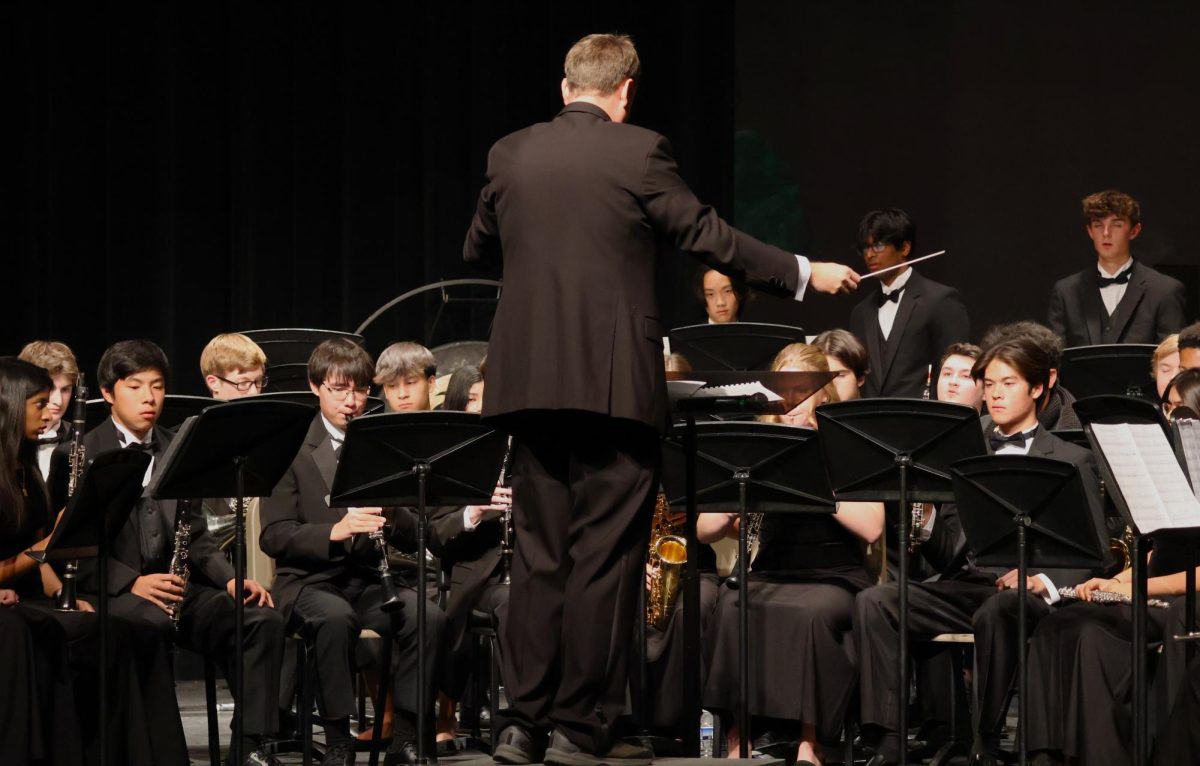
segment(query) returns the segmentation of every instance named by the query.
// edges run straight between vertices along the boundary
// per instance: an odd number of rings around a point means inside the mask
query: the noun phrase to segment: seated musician
[[[934,567],[944,574],[934,582],[909,583],[909,632],[918,642],[945,633],[974,633],[975,645],[974,693],[976,732],[971,754],[977,763],[995,763],[1008,694],[1017,670],[1016,571],[976,567],[966,549],[954,503],[938,507],[938,521],[929,540],[921,544],[922,554],[939,562]],[[1073,463],[1080,470],[1094,526],[1105,530],[1094,458],[1091,452],[1054,436],[1038,423],[1039,401],[1047,391],[1051,367],[1050,354],[1030,337],[1018,337],[987,349],[973,367],[994,420],[986,435],[988,454],[1040,456]],[[902,739],[896,731],[899,704],[905,699],[895,687],[897,679],[898,584],[890,583],[863,591],[857,598],[854,632],[860,664],[863,736],[877,756],[873,764],[896,762]],[[1092,576],[1092,572],[1047,569],[1029,576],[1027,584],[1028,613],[1031,624],[1044,617],[1059,600],[1057,588]],[[1107,547],[1101,530],[1096,542]],[[918,645],[913,657],[922,656]]]
[[[349,718],[355,712],[354,664],[360,631],[365,628],[393,638],[400,647],[393,661],[394,733],[386,758],[389,765],[416,762],[417,705],[433,708],[434,678],[443,629],[443,612],[430,604],[425,647],[427,699],[418,700],[416,673],[418,654],[416,615],[418,592],[412,587],[396,588],[404,607],[391,615],[382,612],[378,546],[368,535],[385,529],[384,508],[346,509],[329,507],[329,494],[349,418],[363,413],[375,370],[367,352],[349,340],[337,339],[321,343],[309,358],[308,379],[320,409],[296,457],[275,490],[263,503],[261,548],[276,561],[275,598],[290,628],[299,631],[313,643],[317,657],[318,705],[325,729],[327,747],[322,766],[344,766],[355,761]],[[415,546],[417,518],[410,509],[394,509],[391,529],[386,531],[388,542],[411,549]]]
[[[704,305],[708,324],[719,324],[739,321],[741,311],[750,296],[749,290],[740,281],[736,281],[714,269],[701,269],[698,273],[696,288],[697,296]]]
[[[50,470],[51,456],[56,446],[70,438],[71,431],[72,399],[79,372],[77,361],[71,349],[63,343],[55,341],[32,341],[23,348],[18,358],[44,368],[50,374],[53,384],[46,409],[50,416],[50,421],[40,435],[38,445],[38,465],[44,477],[48,477]]]
[[[451,411],[462,411],[476,413],[481,413],[485,385],[481,370],[477,366],[466,364],[454,372],[450,377],[441,409]]]
[[[837,374],[834,383],[837,390],[839,401],[850,401],[860,398],[862,387],[866,382],[869,371],[868,351],[853,333],[842,329],[835,329],[821,333],[813,339],[813,344],[825,354],[830,371]]]
[[[1178,373],[1181,369],[1179,347],[1179,335],[1177,333],[1168,336],[1157,346],[1152,357],[1150,375],[1155,380],[1156,392],[1160,402],[1166,402],[1164,395],[1167,385]]]
[[[425,411],[432,409],[431,396],[436,384],[437,366],[435,357],[425,346],[411,342],[398,342],[390,345],[380,355],[375,366],[374,382],[380,386],[388,411],[396,412]]]
[[[1003,342],[1023,338],[1027,338],[1038,345],[1050,358],[1050,371],[1048,389],[1039,404],[1037,418],[1040,425],[1051,431],[1078,430],[1083,428],[1073,409],[1075,398],[1071,393],[1059,384],[1058,373],[1062,363],[1063,345],[1061,338],[1046,326],[1033,321],[1025,320],[991,327],[981,341],[980,345],[984,351]],[[990,417],[986,414],[982,419],[985,429],[992,427]]]
[[[788,740],[798,740],[797,763],[821,764],[822,745],[837,742],[854,690],[856,671],[849,643],[855,593],[870,585],[862,547],[880,536],[883,523],[883,505],[878,503],[839,503],[834,514],[767,514],[761,523],[760,546],[747,584],[736,589],[727,585],[720,588],[709,644],[713,653],[703,699],[705,707],[720,712],[728,734],[731,755],[737,754],[740,726],[753,725],[752,736],[773,730]],[[739,690],[738,643],[738,603],[743,590],[749,591],[749,615],[752,646],[749,665],[751,722],[732,721]],[[813,346],[796,343],[782,349],[770,368],[775,371],[828,371],[824,353]],[[832,382],[786,414],[772,419],[787,425],[815,428],[814,408],[838,397]],[[706,544],[737,533],[737,513],[704,513],[698,521],[698,539]]]
[[[143,497],[111,544],[108,575],[109,613],[144,627],[154,640],[138,650],[145,679],[174,641],[191,650],[212,657],[230,673],[235,629],[235,580],[232,566],[209,534],[199,505]],[[116,449],[134,449],[149,452],[153,458],[143,483],[149,483],[174,435],[158,424],[171,371],[166,356],[157,345],[144,339],[116,342],[101,356],[96,379],[101,394],[111,407],[111,417],[87,433],[82,442],[89,456]],[[283,619],[273,607],[271,594],[255,580],[246,580],[244,596],[246,602],[244,658],[246,698],[235,702],[245,706],[242,750],[245,764],[278,763],[263,750],[264,741],[278,732],[278,681],[282,659]],[[150,700],[149,713],[164,720],[150,724],[156,736],[176,737],[182,747],[182,730],[172,693],[170,700]],[[186,545],[188,580],[170,572],[173,556],[177,552],[176,525],[185,520],[191,525]],[[53,472],[67,472],[67,445],[60,445],[54,456]],[[93,577],[82,579],[81,590],[95,589],[98,584]]]
[[[979,347],[968,343],[955,343],[948,347],[943,354],[936,377],[936,400],[957,403],[972,407],[978,412],[982,408],[983,388],[973,375],[973,368],[982,352]]]
[[[1075,603],[1041,620],[1029,644],[1028,748],[1036,764],[1057,764],[1069,761],[1084,764],[1133,764],[1131,743],[1133,695],[1130,680],[1132,612],[1126,605],[1094,603],[1096,593],[1103,592],[1132,597],[1132,570],[1127,568],[1110,578],[1096,577],[1075,586],[1084,603]],[[1172,637],[1183,632],[1186,573],[1190,567],[1200,572],[1200,559],[1185,539],[1168,534],[1156,534],[1147,569],[1147,596],[1168,601],[1170,609],[1147,609],[1146,642],[1165,642],[1156,661],[1155,685],[1163,686],[1159,700],[1194,694],[1187,684],[1179,685],[1189,661],[1185,645]],[[1173,382],[1181,394],[1180,404],[1200,413],[1200,369],[1183,372]],[[1192,763],[1188,760],[1161,760],[1157,763]]]
[[[1179,362],[1181,370],[1200,368],[1200,321],[1184,328],[1179,332],[1178,345],[1180,357]]]

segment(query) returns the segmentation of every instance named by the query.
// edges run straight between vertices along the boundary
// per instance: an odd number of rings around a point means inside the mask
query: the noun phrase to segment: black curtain
[[[31,338],[57,338],[74,347],[85,371],[92,371],[104,347],[120,339],[145,336],[163,345],[175,369],[173,392],[199,392],[198,355],[205,342],[218,332],[271,327],[311,327],[352,330],[375,309],[400,293],[440,279],[498,276],[469,269],[461,262],[462,240],[483,180],[488,147],[502,135],[557,113],[563,56],[572,42],[590,31],[622,31],[635,36],[645,71],[632,121],[670,136],[685,177],[702,197],[731,214],[732,184],[734,12],[731,3],[547,2],[119,2],[93,4],[21,3],[2,11],[10,60],[4,70],[14,136],[7,142],[12,198],[4,237],[10,282],[0,316],[0,353],[14,353]],[[440,296],[430,296],[413,311],[392,314],[369,334],[373,352],[395,339],[432,343],[487,337],[487,304],[451,306],[434,329]],[[694,266],[682,257],[663,259],[663,317],[696,316],[689,290]]]

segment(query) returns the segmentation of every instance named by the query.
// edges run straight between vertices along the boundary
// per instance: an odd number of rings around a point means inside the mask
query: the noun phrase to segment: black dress
[[[1029,649],[1028,750],[1048,750],[1077,758],[1082,763],[1099,766],[1131,763],[1132,723],[1132,609],[1127,605],[1105,605],[1079,602],[1057,610],[1037,624]],[[1169,575],[1197,565],[1181,542],[1165,536],[1158,539],[1147,571],[1150,577]],[[1161,641],[1169,629],[1173,613],[1182,607],[1183,597],[1167,598],[1173,609],[1147,609],[1146,637],[1149,642]]]
[[[861,541],[839,524],[831,515],[767,514],[760,531],[760,549],[749,578],[749,711],[752,716],[814,724],[820,742],[836,743],[858,679],[851,637],[855,594],[870,585]],[[738,607],[741,590],[722,586],[713,619],[711,668],[704,694],[705,707],[725,711],[736,710],[739,685],[738,664]]]

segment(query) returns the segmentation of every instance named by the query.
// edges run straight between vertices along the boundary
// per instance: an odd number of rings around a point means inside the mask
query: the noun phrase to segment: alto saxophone
[[[910,529],[908,549],[909,553],[915,553],[921,542],[921,537],[924,527],[924,518],[925,504],[915,502],[910,505]],[[921,399],[927,400],[931,399],[931,381],[932,365],[928,365],[927,370],[927,376]]]
[[[181,597],[186,594],[187,586],[190,578],[188,561],[191,526],[189,515],[191,511],[191,501],[180,501],[177,505],[173,550],[168,573],[181,579],[183,583]],[[182,610],[182,601],[167,604],[167,612],[176,630],[178,629]]]
[[[669,517],[670,508],[666,495],[660,492],[657,497],[649,546],[649,561],[650,571],[648,576],[645,619],[648,625],[659,631],[664,629],[678,595],[683,566],[687,563],[687,544],[684,538],[675,534],[674,526]]]
[[[68,455],[68,470],[67,489],[68,497],[73,496],[86,465],[86,449],[83,443],[83,433],[86,427],[86,411],[87,391],[84,374],[79,372],[73,394],[72,431]],[[62,611],[77,611],[77,583],[79,564],[78,559],[69,559],[64,563],[62,575],[62,588],[56,600],[56,608]]]

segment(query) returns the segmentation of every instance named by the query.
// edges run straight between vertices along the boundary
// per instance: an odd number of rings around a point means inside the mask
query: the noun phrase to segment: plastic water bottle
[[[711,758],[713,754],[714,721],[712,713],[704,709],[702,713],[700,727],[700,758]]]

